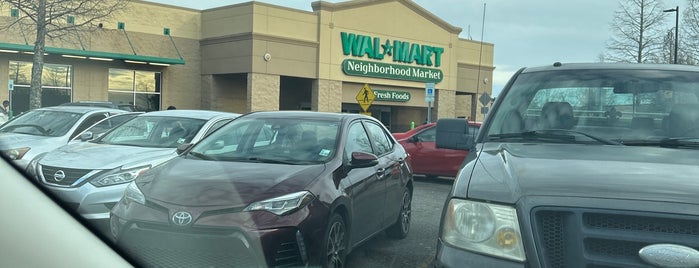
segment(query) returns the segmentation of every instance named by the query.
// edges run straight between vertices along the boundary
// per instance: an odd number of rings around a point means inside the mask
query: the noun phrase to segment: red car
[[[435,147],[436,123],[428,123],[402,133],[391,133],[410,155],[411,166],[415,174],[419,174],[431,177],[440,176],[455,177],[469,151],[446,149],[439,149]],[[478,130],[481,126],[481,122],[469,122],[470,128],[469,133],[477,134]]]

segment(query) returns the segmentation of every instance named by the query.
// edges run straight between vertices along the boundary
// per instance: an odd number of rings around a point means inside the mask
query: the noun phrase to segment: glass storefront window
[[[143,111],[152,111],[160,109],[161,76],[161,72],[155,72],[135,70],[115,69],[109,69],[109,88],[108,95],[109,101],[119,104],[130,104],[135,106],[136,110]]]
[[[59,105],[71,101],[72,87],[72,66],[68,65],[50,64],[44,64],[44,68],[42,72],[42,107]],[[14,83],[14,89],[12,93],[12,104],[13,114],[18,114],[29,110],[29,95],[31,80],[32,62],[9,61],[9,79],[12,79]]]

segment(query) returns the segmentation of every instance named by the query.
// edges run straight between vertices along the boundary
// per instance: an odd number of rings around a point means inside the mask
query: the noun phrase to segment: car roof
[[[346,113],[319,112],[313,111],[265,111],[263,112],[255,112],[247,114],[244,116],[267,118],[301,118],[308,119],[331,120],[337,120],[337,121],[349,119],[362,118],[366,118],[376,120],[375,118],[360,114]]]
[[[154,116],[175,117],[179,117],[200,119],[207,120],[211,119],[215,117],[225,117],[229,116],[234,117],[240,116],[241,114],[227,112],[207,110],[187,110],[178,109],[174,110],[169,110],[148,112],[138,116]]]
[[[547,66],[529,67],[523,68],[522,73],[563,70],[598,70],[602,69],[633,70],[665,70],[684,71],[699,72],[699,67],[690,65],[670,64],[657,64],[623,63],[563,63],[558,62]]]
[[[122,113],[127,112],[120,109],[100,107],[90,106],[53,106],[49,107],[44,107],[33,110],[61,111],[77,113],[84,114],[96,111],[101,112],[111,112]]]

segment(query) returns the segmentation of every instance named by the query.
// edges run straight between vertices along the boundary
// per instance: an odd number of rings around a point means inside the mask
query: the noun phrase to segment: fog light
[[[518,245],[518,240],[517,242],[518,235],[514,229],[510,228],[503,228],[498,230],[496,234],[497,242],[501,247],[506,248],[512,248]]]

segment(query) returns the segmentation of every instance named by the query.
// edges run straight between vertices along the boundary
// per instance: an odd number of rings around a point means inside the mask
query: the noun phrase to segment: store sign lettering
[[[345,59],[342,64],[345,74],[350,75],[404,80],[424,82],[433,82],[437,83],[442,81],[443,77],[441,70],[433,68],[427,68],[422,66],[432,66],[437,67],[441,66],[441,57],[444,52],[444,48],[418,44],[397,40],[388,40],[382,41],[381,38],[354,34],[353,33],[341,32],[343,54],[361,58],[365,57],[370,59],[381,60],[392,58],[392,62],[403,63],[403,64],[392,64],[387,63]],[[415,64],[421,66],[408,65],[403,65],[406,64]]]
[[[343,51],[344,55],[351,55],[357,57],[362,57],[366,55],[368,58],[381,60],[387,55],[392,57],[394,62],[409,63],[415,63],[419,65],[440,67],[441,63],[441,56],[444,52],[444,48],[425,45],[413,44],[407,42],[395,40],[387,40],[382,44],[381,38],[341,32]]]
[[[401,80],[439,83],[443,78],[442,70],[430,68],[416,67],[405,65],[389,64],[374,62],[349,59],[345,59],[342,63],[342,68],[345,74],[349,75]]]
[[[379,89],[374,89],[373,91],[375,95],[375,100],[378,101],[401,102],[406,102],[410,101],[412,95],[408,92],[398,91],[383,90]]]

